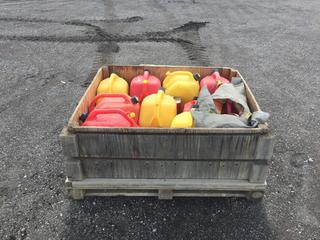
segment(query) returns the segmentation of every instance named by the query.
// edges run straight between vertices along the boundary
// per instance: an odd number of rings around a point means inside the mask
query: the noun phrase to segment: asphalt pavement
[[[0,239],[189,239],[300,239],[313,240],[320,239],[320,116],[319,112],[320,78],[320,0],[303,1],[295,0],[275,1],[233,0],[227,1],[173,0],[106,1],[98,0],[87,1],[51,0],[15,1],[0,1]],[[64,188],[64,170],[62,150],[59,144],[58,135],[99,67],[109,63],[124,64],[213,65],[234,67],[239,70],[250,85],[263,110],[271,113],[270,125],[276,137],[274,156],[271,162],[266,195],[262,202],[251,202],[244,199],[230,198],[177,198],[171,201],[137,197],[97,198],[91,197],[79,202],[69,199]]]

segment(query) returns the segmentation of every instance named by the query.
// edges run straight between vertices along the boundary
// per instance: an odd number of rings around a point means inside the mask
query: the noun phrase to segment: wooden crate
[[[81,199],[85,196],[157,196],[162,199],[170,199],[174,196],[198,196],[202,197],[229,196],[245,196],[251,198],[261,198],[266,188],[266,179],[268,171],[268,160],[272,158],[273,146],[273,138],[270,134],[268,124],[261,124],[256,128],[217,128],[213,129],[201,128],[181,129],[85,127],[79,126],[79,116],[88,110],[88,106],[95,95],[99,82],[113,72],[118,74],[130,82],[132,78],[147,69],[163,81],[166,71],[186,70],[200,73],[202,77],[209,75],[212,71],[213,67],[158,66],[154,65],[124,66],[110,65],[99,70],[69,120],[68,125],[61,131],[60,138],[65,157],[66,173],[66,186],[71,196],[75,199]],[[248,104],[252,111],[261,110],[247,83],[243,80],[245,85]],[[220,75],[228,79],[235,77],[242,77],[238,71],[231,68],[219,68]]]

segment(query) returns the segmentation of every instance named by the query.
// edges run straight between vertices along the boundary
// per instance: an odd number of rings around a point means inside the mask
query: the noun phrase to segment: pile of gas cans
[[[219,71],[214,70],[211,75],[207,76],[202,79],[198,73],[194,74],[188,71],[181,71],[167,72],[165,77],[161,84],[160,79],[153,75],[146,69],[144,73],[135,77],[131,80],[129,85],[127,81],[113,72],[108,78],[101,81],[97,89],[97,94],[88,107],[88,112],[84,113],[80,116],[80,125],[84,126],[109,127],[138,127],[183,128],[190,128],[194,127],[192,116],[190,110],[197,107],[197,97],[202,87],[206,86],[211,94],[223,83],[229,83],[229,80],[220,76]],[[220,108],[222,113],[232,113],[232,104],[227,102]]]

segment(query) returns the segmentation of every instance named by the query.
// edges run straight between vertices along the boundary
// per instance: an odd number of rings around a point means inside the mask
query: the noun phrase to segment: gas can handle
[[[89,115],[87,119],[86,120],[88,121],[93,120],[95,119],[97,115],[100,115],[115,114],[113,113],[121,115],[133,126],[137,126],[136,122],[126,114],[123,110],[119,109],[94,109]]]
[[[142,96],[146,95],[146,94],[148,87],[148,82],[150,74],[149,70],[144,70],[143,79],[141,94]]]
[[[150,79],[149,78],[150,73],[149,70],[145,69],[147,70],[144,70],[143,78],[146,80]]]
[[[110,84],[108,86],[108,91],[111,92],[112,92],[112,87],[115,80],[118,76],[114,73],[111,73],[110,77],[109,78]]]
[[[167,71],[166,74],[166,76],[171,75],[171,76],[178,75],[186,75],[193,78],[193,74],[189,71],[172,71],[174,72]]]
[[[160,125],[160,111],[162,99],[164,98],[165,94],[165,89],[162,87],[160,87],[157,94],[156,99],[156,107],[155,109],[156,113],[155,113],[157,117],[159,123]]]
[[[95,96],[95,97],[90,104],[88,110],[90,113],[93,110],[96,104],[97,100],[99,100],[99,99],[108,97],[109,98],[114,98],[116,97],[124,99],[126,103],[132,103],[131,100],[131,99],[127,94],[119,93],[101,93],[103,94],[99,94]]]
[[[226,105],[227,114],[231,114],[232,112],[232,101],[228,99],[226,101],[227,107]]]
[[[220,74],[219,71],[216,71],[212,72],[211,76],[212,78],[216,79],[220,78]]]

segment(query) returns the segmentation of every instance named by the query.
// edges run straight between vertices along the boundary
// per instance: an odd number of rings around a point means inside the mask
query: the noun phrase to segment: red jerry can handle
[[[149,78],[150,74],[149,70],[144,70],[143,77],[143,83],[141,93],[142,96],[146,94],[148,82],[149,82]]]
[[[229,83],[230,81],[229,80],[221,76],[220,73],[219,69],[213,69],[213,71],[210,76],[215,80],[220,79],[218,78],[222,78],[228,80]]]
[[[148,71],[150,70],[145,69],[143,74],[143,78],[147,80],[149,79],[150,72]]]
[[[96,103],[99,99],[108,97],[109,98],[122,98],[124,99],[126,103],[132,103],[132,99],[126,94],[120,93],[103,93],[95,96],[95,97],[90,104],[88,110],[88,112],[91,112],[94,108],[96,104]]]
[[[95,119],[97,115],[110,114],[118,114],[123,116],[132,126],[132,127],[136,127],[138,126],[135,121],[126,114],[123,110],[119,109],[94,109],[89,115],[87,119],[85,120],[88,121],[95,120]]]
[[[227,114],[231,114],[232,112],[232,101],[228,99],[226,101],[227,107],[226,105]]]
[[[212,73],[211,76],[212,78],[216,80],[217,79],[219,79],[220,75],[221,74],[217,71],[216,71]]]

